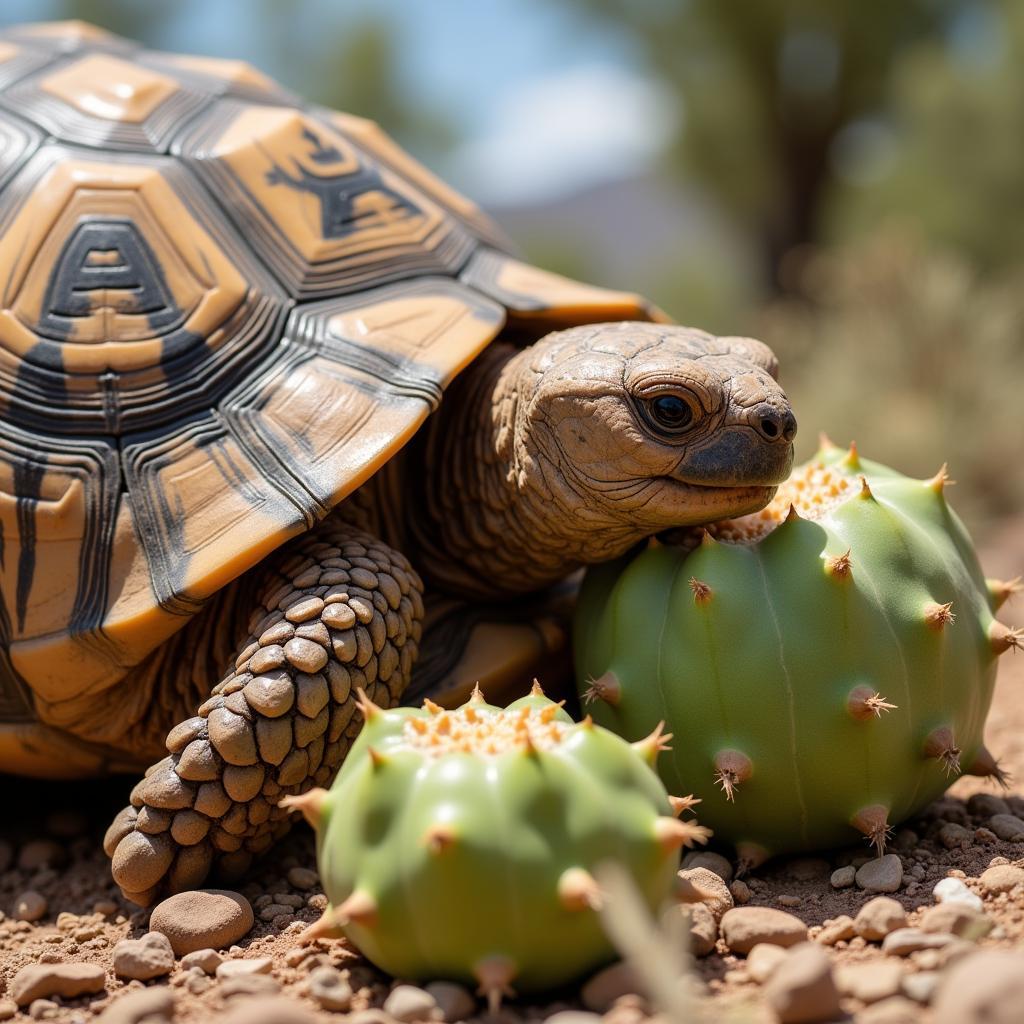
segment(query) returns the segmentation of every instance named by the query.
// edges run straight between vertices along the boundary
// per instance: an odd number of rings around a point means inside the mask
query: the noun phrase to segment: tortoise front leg
[[[289,831],[289,818],[278,804],[282,796],[329,784],[362,724],[355,712],[356,689],[362,687],[379,706],[394,706],[407,686],[417,652],[423,615],[422,582],[403,556],[365,533],[332,523],[292,543],[268,572],[247,636],[230,671],[192,717],[171,728],[166,741],[169,756],[150,767],[107,832],[104,847],[111,859],[113,876],[127,898],[145,907],[161,894],[199,887],[214,867],[227,877],[239,877],[256,856]]]

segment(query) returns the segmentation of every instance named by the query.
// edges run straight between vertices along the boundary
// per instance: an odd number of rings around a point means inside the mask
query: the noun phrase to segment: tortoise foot
[[[290,823],[280,798],[329,784],[363,722],[356,711],[356,689],[363,688],[379,706],[394,706],[409,682],[421,629],[423,607],[420,580],[403,557],[370,537],[343,527],[317,531],[291,546],[268,583],[234,667],[193,717],[175,726],[166,737],[169,756],[152,766],[131,793],[131,804],[118,814],[104,838],[114,878],[127,898],[145,907],[166,893],[199,887],[214,870],[225,879],[239,878],[255,858],[288,832]]]

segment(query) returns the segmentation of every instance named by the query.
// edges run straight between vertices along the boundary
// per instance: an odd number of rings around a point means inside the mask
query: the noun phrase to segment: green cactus
[[[665,785],[698,789],[704,797],[701,819],[737,848],[741,864],[754,866],[773,853],[842,845],[861,832],[882,851],[889,826],[917,812],[944,791],[959,771],[1005,779],[981,740],[1000,652],[1021,645],[1021,633],[997,623],[993,613],[1018,585],[985,580],[965,528],[945,500],[946,468],[930,481],[914,480],[825,442],[813,461],[797,469],[765,511],[710,528],[690,547],[653,544],[638,555],[594,568],[587,575],[578,605],[575,638],[578,685],[596,720],[628,738],[664,719],[675,735],[673,754],[659,765]]]
[[[577,725],[535,685],[534,692],[503,710],[486,704],[479,690],[460,708],[447,711],[428,701],[420,708],[379,709],[361,697],[366,724],[329,793],[318,789],[287,802],[303,811],[317,830],[318,864],[330,906],[313,934],[338,926],[370,960],[393,975],[414,980],[447,979],[476,983],[494,1006],[504,993],[536,991],[571,981],[614,956],[596,912],[602,897],[591,870],[608,859],[626,866],[652,910],[672,893],[680,846],[706,840],[707,829],[675,817],[697,801],[670,798],[652,767],[666,740],[659,729],[633,745],[587,720]]]

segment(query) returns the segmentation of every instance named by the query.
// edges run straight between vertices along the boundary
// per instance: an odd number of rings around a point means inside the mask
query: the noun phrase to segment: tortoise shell
[[[0,567],[0,723],[33,718],[30,691],[58,703],[73,677],[76,693],[109,685],[189,619],[212,593],[319,520],[401,448],[436,407],[446,386],[498,333],[528,340],[553,328],[592,321],[651,318],[652,310],[637,296],[587,287],[511,259],[499,230],[475,205],[447,187],[364,119],[306,105],[243,62],[151,52],[81,22],[24,26],[0,33]]]

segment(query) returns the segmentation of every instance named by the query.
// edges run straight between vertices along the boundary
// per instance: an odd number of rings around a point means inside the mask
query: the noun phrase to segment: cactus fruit
[[[915,480],[826,442],[811,462],[797,469],[764,511],[710,527],[690,546],[649,545],[640,554],[590,569],[582,589],[576,620],[576,662],[581,694],[596,721],[629,738],[664,719],[675,734],[674,752],[659,765],[665,785],[703,792],[702,820],[737,847],[741,863],[752,867],[770,854],[839,845],[861,833],[881,851],[891,825],[913,814],[939,795],[962,770],[1004,782],[1006,777],[981,742],[999,653],[1022,645],[1021,632],[998,623],[995,612],[1020,584],[984,580],[966,530],[946,501],[946,467],[928,481]]]
[[[609,859],[627,868],[652,910],[672,895],[681,846],[706,841],[707,829],[674,815],[690,810],[693,798],[670,800],[652,765],[667,740],[660,729],[634,745],[586,720],[577,724],[535,685],[533,693],[503,710],[486,704],[478,688],[466,704],[449,712],[428,701],[420,708],[379,709],[360,695],[366,724],[329,792],[316,789],[286,802],[304,812],[316,829],[320,873],[330,904],[314,935],[336,925],[378,966],[397,976],[414,980],[447,979],[476,984],[492,1005],[509,993],[534,991],[566,983],[614,957],[597,913],[602,896],[592,871]]]

